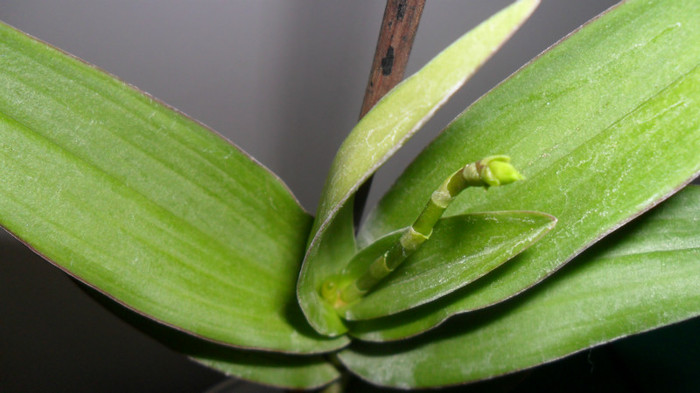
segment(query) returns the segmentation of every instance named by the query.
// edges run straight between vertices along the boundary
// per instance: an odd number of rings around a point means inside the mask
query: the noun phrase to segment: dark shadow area
[[[225,378],[219,373],[205,368],[170,350],[132,328],[94,302],[73,284],[68,276],[32,252],[21,243],[2,232],[0,236],[0,314],[2,318],[0,325],[0,389],[3,393],[26,392],[201,392]]]

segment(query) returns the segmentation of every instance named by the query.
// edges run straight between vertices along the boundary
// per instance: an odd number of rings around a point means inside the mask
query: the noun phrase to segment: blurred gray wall
[[[382,1],[342,1],[104,0],[0,0],[0,20],[95,64],[163,100],[222,133],[277,174],[290,186],[307,210],[314,211],[327,169],[337,148],[357,119],[384,5]],[[64,275],[6,235],[0,233],[0,391],[104,392],[111,391],[199,391],[223,378],[219,375],[195,365],[130,329],[84,296]],[[413,157],[450,120],[483,93],[567,33],[613,4],[614,0],[545,0],[530,21],[424,129],[377,175],[370,202],[375,201]],[[411,73],[464,32],[510,2],[505,0],[477,1],[428,1],[408,68]]]

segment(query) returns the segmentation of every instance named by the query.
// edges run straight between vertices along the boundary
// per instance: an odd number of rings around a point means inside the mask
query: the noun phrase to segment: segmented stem
[[[398,241],[394,244],[381,256],[376,259],[362,276],[344,285],[338,285],[335,281],[325,283],[321,294],[336,307],[341,307],[358,300],[398,267],[426,241],[430,238],[433,228],[449,205],[460,192],[469,187],[489,187],[509,184],[524,178],[511,164],[508,156],[499,155],[488,157],[467,165],[454,173],[433,192],[430,199],[421,213],[412,225],[406,229]]]

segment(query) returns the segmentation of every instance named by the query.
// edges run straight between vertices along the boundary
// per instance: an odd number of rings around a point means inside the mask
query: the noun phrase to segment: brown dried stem
[[[403,79],[408,60],[426,0],[387,0],[374,58],[360,114],[360,119],[389,91]],[[355,226],[357,227],[363,211],[372,181],[371,176],[359,189],[355,197],[354,208]]]

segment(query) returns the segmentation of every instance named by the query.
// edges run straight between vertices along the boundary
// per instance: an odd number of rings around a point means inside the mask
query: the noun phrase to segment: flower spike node
[[[429,239],[433,228],[449,205],[460,192],[469,187],[482,187],[487,188],[495,186],[506,185],[524,179],[523,175],[518,172],[510,162],[510,157],[503,155],[494,155],[469,164],[454,173],[433,192],[430,199],[421,213],[412,225],[408,227],[398,241],[372,263],[364,274],[354,280],[346,278],[342,284],[338,280],[337,276],[329,280],[322,285],[321,292],[323,298],[337,309],[342,308],[357,301],[397,268],[425,242]]]
[[[484,182],[484,187],[506,185],[520,180],[524,180],[524,176],[518,172],[510,162],[510,157],[502,155],[495,156],[489,156],[475,163],[476,168],[480,179]],[[472,175],[471,171],[463,173],[464,177]],[[467,169],[468,165],[465,169],[465,172]]]

